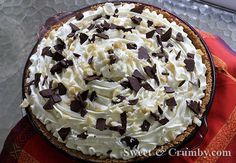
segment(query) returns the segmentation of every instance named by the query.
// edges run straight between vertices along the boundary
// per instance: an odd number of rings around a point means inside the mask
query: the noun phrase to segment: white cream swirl
[[[204,91],[206,88],[206,68],[202,61],[201,53],[196,49],[181,26],[179,26],[174,22],[170,22],[162,15],[148,9],[143,10],[142,14],[130,11],[136,5],[124,3],[115,6],[111,3],[106,3],[93,11],[87,11],[83,13],[84,17],[80,20],[75,19],[75,16],[71,18],[56,30],[52,30],[47,38],[43,38],[37,47],[37,51],[30,58],[32,64],[29,68],[30,74],[27,82],[34,80],[34,76],[37,72],[42,74],[38,89],[33,85],[29,86],[32,92],[31,95],[26,95],[33,113],[41,122],[45,124],[48,130],[69,148],[78,150],[85,154],[116,158],[129,159],[124,154],[124,150],[132,150],[119,140],[125,136],[130,136],[137,139],[139,142],[137,149],[147,151],[152,150],[158,145],[162,145],[174,140],[180,134],[190,125],[196,121],[196,114],[189,109],[186,105],[186,100],[193,100],[202,103],[201,99],[205,96]],[[90,43],[88,38],[81,46],[79,36],[75,40],[66,36],[72,32],[70,22],[80,28],[75,34],[84,33],[91,37],[96,31],[95,27],[91,30],[87,29],[90,24],[100,24],[105,20],[109,23],[123,26],[126,28],[136,26],[132,31],[124,32],[122,30],[110,29],[102,32],[110,37],[107,39],[96,38],[95,43]],[[41,55],[43,48],[49,46],[53,52],[56,44],[57,37],[65,42],[67,48],[63,50],[63,56],[67,59],[73,61],[73,66],[63,69],[63,73],[52,75],[50,72],[51,67],[56,63],[51,57]],[[54,109],[49,111],[42,109],[46,101],[38,92],[49,88],[49,81],[53,81],[56,83],[62,82],[68,90],[66,95],[61,96],[62,101],[54,105]],[[98,98],[92,102],[88,99],[86,109],[89,112],[82,118],[80,114],[70,110],[70,103],[76,94],[85,90],[96,91]],[[119,84],[132,74],[136,69],[148,80],[146,80],[156,91],[149,91],[142,88],[136,93],[129,89],[125,89]],[[164,51],[168,58],[167,64],[164,58],[153,57],[151,54],[161,52],[161,47],[157,43],[156,37],[146,39],[146,33],[156,28],[153,27],[162,25],[166,26],[162,30],[167,31],[171,26],[172,30],[172,35],[168,42],[163,42]],[[109,130],[100,131],[95,127],[97,118],[106,118],[106,125],[121,125],[120,118],[120,114],[125,111],[127,112],[127,128],[125,134],[121,136],[118,132]],[[159,87],[154,80],[148,77],[143,68],[156,63],[156,73],[160,82]],[[187,56],[187,53],[194,53],[195,68],[193,72],[188,72],[185,67],[184,60]],[[146,60],[142,59],[138,59],[138,48],[142,46],[148,50],[152,64]],[[65,127],[70,127],[71,131],[64,142],[58,134],[58,130]],[[155,113],[162,118],[166,117],[170,121],[162,126],[158,121],[150,117],[150,112]],[[104,76],[99,80],[95,80],[86,84],[83,79],[87,76],[93,75],[95,73]],[[109,55],[107,51],[113,49],[114,54],[119,58],[118,62],[111,65],[109,64]],[[174,96],[177,104],[172,110],[165,105],[165,100]],[[144,120],[148,120],[151,125],[149,131],[142,131],[140,127]],[[110,102],[118,95],[126,96],[125,100],[115,105]],[[134,25],[130,18],[134,16],[142,18],[140,25]],[[168,95],[164,90],[164,86],[171,86],[176,92]],[[175,36],[179,32],[183,35],[184,42],[176,41]],[[126,43],[134,43],[138,46],[137,49],[127,49]],[[77,135],[87,130],[88,136],[86,139],[78,138]],[[128,100],[136,99],[140,99],[136,105],[128,105]],[[201,84],[200,88],[188,81],[197,82],[198,78]],[[159,105],[162,109],[164,114],[160,115],[157,110]],[[87,62],[92,56],[94,57],[92,66]],[[148,27],[147,20],[153,21],[153,25]],[[181,51],[180,59],[176,60],[176,54]],[[94,22],[93,19],[100,15],[104,16]],[[186,81],[181,87],[177,87],[182,80]],[[72,53],[77,53],[81,55],[78,59]],[[43,86],[43,81],[46,74],[48,78]],[[167,43],[171,43],[174,47],[166,47]],[[162,72],[168,72],[170,75],[163,75]],[[106,19],[105,15],[110,15],[110,19]],[[114,82],[109,82],[105,79],[112,79]],[[114,13],[119,17],[113,17]],[[111,153],[106,153],[111,149]],[[118,9],[118,13],[114,12]]]

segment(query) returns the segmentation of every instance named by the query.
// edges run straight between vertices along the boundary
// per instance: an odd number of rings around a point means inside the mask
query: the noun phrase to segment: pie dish
[[[201,120],[207,113],[210,106],[214,91],[214,67],[209,53],[202,40],[193,28],[170,13],[150,5],[132,2],[112,2],[93,5],[74,12],[63,18],[49,28],[35,46],[27,61],[23,78],[23,92],[24,100],[22,104],[26,109],[30,119],[36,127],[52,144],[74,157],[96,162],[122,162],[142,160],[155,156],[157,152],[163,153],[173,147],[177,147],[184,143],[196,130],[201,124]],[[142,153],[149,152],[149,156],[129,154],[136,150]]]

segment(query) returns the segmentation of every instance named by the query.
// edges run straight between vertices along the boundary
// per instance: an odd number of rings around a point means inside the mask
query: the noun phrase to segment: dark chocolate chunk
[[[67,37],[70,38],[74,37],[75,35],[76,34],[72,32],[68,34]]]
[[[107,22],[107,21],[104,21],[104,23],[100,25],[105,29],[103,30],[107,30],[111,28],[109,27],[112,26],[108,23]]]
[[[73,54],[74,56],[78,58],[82,55],[75,53],[73,53]]]
[[[110,15],[105,15],[106,20],[107,19],[110,19]]]
[[[85,110],[85,108],[87,104],[86,102],[82,101],[82,98],[78,99],[76,99],[72,101],[71,100],[70,109],[75,112],[80,113],[82,117],[88,112]]]
[[[69,24],[72,30],[72,33],[74,33],[79,30],[80,30],[77,26],[71,23]]]
[[[157,30],[153,30],[147,33],[146,34],[146,38],[152,38],[156,31]]]
[[[162,75],[168,76],[170,74],[167,72],[162,72]]]
[[[52,89],[53,80],[52,79],[49,83],[49,88]]]
[[[141,87],[141,85],[139,81],[137,81],[139,80],[133,77],[128,77],[128,80],[130,84],[132,89],[137,93]]]
[[[52,98],[49,98],[48,100],[43,107],[45,110],[52,110],[53,108],[54,103],[55,104]]]
[[[135,138],[128,136],[123,137],[125,138],[121,138],[121,142],[127,146],[130,147],[131,151],[133,148],[137,148],[138,144],[139,146],[139,141]]]
[[[119,59],[117,55],[110,55],[109,58],[110,60],[109,64],[111,65],[119,61]]]
[[[93,36],[95,36],[99,37],[103,39],[109,39],[109,36],[102,33],[97,33],[99,34],[93,34]]]
[[[187,103],[187,105],[194,113],[199,114],[200,112],[200,103],[196,101],[190,100],[192,101],[186,101]]]
[[[89,31],[92,30],[95,26],[95,24],[89,24],[91,25],[87,28]]]
[[[71,129],[72,128],[69,127],[65,128],[61,128],[58,132],[59,135],[63,141],[65,140],[69,133],[70,133]]]
[[[105,29],[103,28],[101,24],[97,24],[96,26],[96,30],[99,34],[100,33],[104,32]]]
[[[152,26],[153,25],[153,21],[148,20],[147,23],[148,27]]]
[[[119,134],[123,135],[126,131],[127,119],[127,115],[125,111],[124,112],[120,114],[121,124],[122,129],[123,129],[122,133]]]
[[[197,83],[199,88],[200,88],[201,84],[200,79],[198,79]]]
[[[159,84],[159,80],[157,76],[156,75],[156,65],[155,63],[153,67],[148,66],[144,67],[144,70],[147,75],[151,78],[153,78],[156,82],[158,86]]]
[[[119,84],[125,88],[131,88],[131,86],[129,82],[128,81],[124,81]]]
[[[37,73],[33,76],[35,77],[34,80],[34,84],[36,88],[37,88],[40,81],[41,73]]]
[[[57,87],[59,95],[65,95],[67,92],[67,88],[65,87],[63,83],[58,83],[58,87]]]
[[[181,52],[180,50],[175,58],[177,60],[180,58]]]
[[[117,95],[116,98],[117,96],[117,100],[116,101],[112,100],[112,103],[115,104],[121,103],[126,97],[121,95]]]
[[[131,17],[132,22],[135,24],[140,25],[140,23],[142,20],[142,18],[139,18],[135,16]]]
[[[194,68],[195,63],[193,59],[186,59],[185,58],[184,63],[187,65],[185,66],[187,71],[190,72],[191,72],[195,69]]]
[[[59,73],[58,74],[62,72],[62,68],[61,64],[58,63],[54,65],[53,66],[50,70],[50,71],[54,76],[55,73]]]
[[[88,64],[92,64],[93,62],[94,55],[93,57],[92,55],[92,57],[88,59]]]
[[[148,82],[144,82],[143,84],[142,82],[142,87],[146,90],[151,91],[155,91],[152,87]]]
[[[138,50],[138,58],[141,59],[149,59],[150,57],[148,53],[147,49],[141,46]]]
[[[159,105],[158,106],[158,112],[161,114],[163,114],[163,111]]]
[[[41,54],[43,56],[48,55],[46,56],[50,55],[52,58],[52,53],[48,52],[50,51],[50,47],[44,47]]]
[[[85,33],[80,33],[79,38],[80,38],[80,42],[81,46],[88,38],[88,35],[84,34]]]
[[[187,53],[187,57],[193,59],[194,59],[194,54],[192,53]]]
[[[134,12],[141,14],[143,12],[144,8],[144,6],[143,5],[140,5],[136,6],[129,11]]]
[[[97,97],[96,91],[93,91],[91,94],[89,99],[91,100],[89,101],[93,101],[96,100],[98,96]]]
[[[145,78],[137,69],[133,72],[132,76],[140,80],[145,80]]]
[[[127,43],[127,49],[137,49],[137,45],[134,43]]]
[[[179,87],[181,87],[185,82],[185,80],[184,80],[180,82],[178,86]]]
[[[57,37],[56,43],[57,43],[54,47],[55,50],[57,51],[61,51],[66,48],[66,45],[62,39],[58,38]]]
[[[107,153],[108,155],[112,153],[112,150],[108,150]]]
[[[109,53],[107,54],[111,54],[115,52],[111,49],[110,48],[107,52]]]
[[[78,20],[80,20],[84,17],[83,13],[77,13],[75,18]]]
[[[48,77],[49,76],[45,76],[43,81],[42,86],[44,86]]]
[[[102,15],[99,15],[97,16],[92,20],[95,21],[99,19],[102,18]]]
[[[141,126],[140,126],[142,131],[148,131],[150,127],[151,124],[146,120],[144,120]]]
[[[138,99],[135,99],[127,101],[129,102],[129,105],[136,105],[138,103]]]
[[[165,101],[167,106],[176,106],[177,104],[174,97],[172,97],[166,100]]]
[[[168,86],[165,86],[164,88],[167,94],[168,93],[174,93],[175,92],[173,88]]]
[[[159,35],[156,35],[158,45],[162,47],[163,49],[163,45],[161,39]]]
[[[46,98],[50,98],[54,93],[52,89],[46,89],[42,90],[39,92],[42,97]]]
[[[166,118],[160,119],[158,120],[161,125],[164,125],[170,121],[165,117]]]
[[[55,104],[56,103],[57,103],[61,101],[62,100],[60,96],[61,95],[55,94],[54,95],[53,93],[52,98]]]
[[[185,41],[184,40],[182,35],[179,31],[176,36],[176,40],[181,42]]]
[[[81,132],[83,133],[77,135],[77,137],[82,139],[86,139],[88,135],[86,131],[85,132]]]
[[[82,101],[85,101],[88,97],[89,90],[85,90],[87,91],[83,91],[82,93],[78,93],[77,98],[78,98]]]
[[[83,117],[87,114],[87,110],[84,108],[83,107],[80,111],[81,118],[82,117]]]
[[[84,79],[84,80],[86,84],[90,82],[90,81],[97,80],[101,78],[101,76],[98,76],[95,74],[96,75],[88,76],[85,78]]]
[[[102,118],[98,118],[96,122],[96,129],[100,130],[101,131],[105,130],[106,128],[106,119]]]
[[[172,33],[172,28],[169,28],[165,33],[161,35],[161,40],[164,42],[168,41],[171,37]]]
[[[116,7],[115,12],[116,13],[120,12],[119,11]]]
[[[60,61],[64,59],[65,58],[62,54],[61,51],[60,51],[53,53],[53,55],[52,59],[56,61]]]

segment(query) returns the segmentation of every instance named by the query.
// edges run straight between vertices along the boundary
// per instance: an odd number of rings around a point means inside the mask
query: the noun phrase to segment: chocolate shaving
[[[82,139],[86,139],[88,135],[86,130],[85,132],[81,132],[83,133],[77,135],[77,137]]]
[[[61,51],[59,51],[54,53],[53,54],[52,59],[56,61],[60,61],[64,59],[65,58],[62,54]]]
[[[156,31],[159,35],[162,35],[163,29],[159,28],[157,28]]]
[[[184,80],[180,82],[178,86],[179,87],[181,87],[185,82],[185,80]]]
[[[166,100],[165,101],[167,106],[176,106],[177,104],[174,97],[172,97]]]
[[[105,15],[106,20],[107,19],[110,19],[110,15]]]
[[[182,35],[179,31],[176,36],[176,40],[181,42],[185,41],[184,40]]]
[[[159,117],[156,113],[150,112],[150,116],[154,118],[155,121],[158,121],[159,119]]]
[[[115,104],[121,103],[124,99],[125,100],[126,97],[121,95],[117,95],[116,98],[117,96],[117,100],[116,101],[112,100],[112,103]]]
[[[151,78],[153,78],[156,82],[158,86],[159,84],[159,80],[157,76],[156,75],[156,65],[155,63],[153,67],[148,66],[144,67],[144,70],[147,75]]]
[[[55,104],[53,100],[51,99],[53,98],[49,98],[48,100],[43,107],[45,110],[52,110],[53,108],[54,103]]]
[[[87,28],[89,31],[92,30],[95,26],[95,24],[89,24],[91,25]]]
[[[127,43],[127,49],[137,49],[137,45],[134,43]]]
[[[190,100],[192,101],[186,101],[187,103],[187,105],[194,113],[199,114],[200,112],[200,103],[196,101]]]
[[[54,93],[52,89],[43,89],[45,90],[41,90],[39,93],[42,97],[46,98],[50,98]]]
[[[161,125],[164,125],[170,121],[165,117],[162,119],[160,119],[158,120]]]
[[[93,63],[93,59],[94,57],[93,55],[90,59],[89,57],[88,64],[92,64]]]
[[[149,59],[150,57],[148,53],[147,49],[141,46],[138,50],[138,58],[141,59]]]
[[[133,148],[137,148],[138,144],[139,146],[139,141],[135,138],[128,136],[123,137],[125,138],[121,138],[121,142],[127,146],[130,147],[131,151]]]
[[[101,77],[102,76],[98,76],[95,74],[96,75],[88,76],[85,78],[84,79],[85,83],[87,84],[91,81],[100,79]]]
[[[54,93],[51,97],[55,104],[56,103],[57,103],[61,101],[62,100],[60,96],[61,95],[55,94]]]
[[[194,59],[194,54],[192,53],[187,53],[187,57],[193,59]]]
[[[112,150],[108,150],[107,153],[108,155],[112,153]]]
[[[146,38],[152,38],[156,31],[157,30],[153,30],[147,33],[146,34]]]
[[[168,86],[165,86],[164,88],[167,94],[168,93],[174,93],[175,92],[173,88]]]
[[[80,114],[83,118],[87,112],[85,109],[85,108],[87,104],[83,99],[81,96],[81,94],[78,94],[76,99],[72,101],[71,100],[70,109],[75,112],[80,113]]]
[[[44,86],[48,77],[49,76],[45,76],[43,81],[42,86]]]
[[[77,94],[77,98],[81,100],[81,101],[85,101],[88,97],[89,90],[85,90],[87,91],[83,91],[82,93]]]
[[[71,23],[68,25],[71,27],[72,31],[72,33],[74,33],[79,30],[80,30],[77,26]]]
[[[97,33],[99,34],[93,34],[93,38],[94,37],[96,36],[101,38],[104,39],[109,39],[109,36],[101,33]]]
[[[144,120],[141,126],[140,126],[142,131],[148,131],[150,127],[151,124],[146,120]]]
[[[140,25],[140,23],[142,20],[142,18],[139,18],[135,16],[131,17],[132,22],[135,24]]]
[[[55,50],[57,51],[61,51],[65,49],[66,47],[66,45],[62,39],[58,38],[57,37],[56,43],[57,43],[54,47]]]
[[[168,48],[168,47],[172,47],[175,46],[171,43],[169,43],[165,46]]]
[[[98,96],[97,97],[96,91],[93,91],[91,94],[89,99],[91,100],[89,101],[93,101],[96,100]]]
[[[65,128],[61,128],[58,132],[59,135],[63,141],[65,140],[69,133],[70,133],[71,129],[72,128],[69,127]]]
[[[100,130],[101,131],[105,130],[106,128],[106,119],[102,118],[98,118],[96,122],[96,129]]]
[[[52,57],[52,53],[50,51],[50,47],[44,47],[41,54],[43,56],[47,55],[48,56]]]
[[[181,52],[180,50],[175,58],[177,60],[180,58]]]
[[[144,8],[144,6],[143,5],[140,5],[136,6],[129,11],[134,12],[141,14],[143,12]]]
[[[148,20],[147,23],[148,27],[152,26],[153,25],[153,21]]]
[[[163,48],[163,45],[161,39],[159,35],[156,35],[158,45],[162,46],[160,47]]]
[[[110,29],[110,25],[111,26],[108,22],[107,24],[107,21],[104,21],[104,23],[100,25],[102,26],[104,30],[106,30]]]
[[[146,90],[151,91],[155,91],[152,87],[148,82],[144,82],[143,84],[142,82],[142,87]]]
[[[126,131],[127,119],[127,115],[125,111],[124,112],[120,114],[121,123],[121,127],[119,131],[122,136]]]
[[[162,75],[168,76],[170,74],[167,72],[162,72]]]
[[[158,112],[161,114],[163,114],[163,111],[159,105],[158,106]]]
[[[37,73],[33,76],[35,77],[34,80],[34,84],[36,88],[37,88],[40,81],[41,73]]]
[[[139,99],[135,99],[127,101],[129,102],[129,105],[136,105],[137,104]]]
[[[138,79],[139,80],[145,80],[145,78],[137,69],[133,72],[132,76]]]
[[[141,84],[140,83],[136,78],[132,77],[128,77],[128,80],[130,84],[132,89],[137,93],[141,87]]]
[[[73,53],[73,54],[74,56],[78,58],[82,55],[75,53]]]
[[[131,86],[129,82],[128,81],[124,81],[119,84],[125,88],[131,88]]]
[[[161,41],[165,42],[168,41],[171,37],[172,32],[172,28],[169,28],[165,33],[161,35]]]
[[[67,92],[67,88],[62,84],[64,83],[58,83],[58,87],[57,87],[59,95],[65,95]]]
[[[76,14],[75,18],[78,20],[80,20],[85,16],[81,13],[77,13],[79,14]]]
[[[110,60],[109,64],[111,65],[119,61],[119,59],[117,55],[110,55],[109,58]]]
[[[198,79],[197,83],[199,88],[200,88],[201,84],[200,79]]]
[[[81,46],[88,38],[88,35],[84,34],[85,33],[80,33],[79,38],[80,38],[80,42]]]
[[[185,66],[187,71],[190,72],[191,72],[195,69],[194,68],[195,63],[193,59],[186,59],[185,58],[184,63],[187,65]]]
[[[99,15],[92,20],[95,21],[103,17],[101,16],[103,15]]]

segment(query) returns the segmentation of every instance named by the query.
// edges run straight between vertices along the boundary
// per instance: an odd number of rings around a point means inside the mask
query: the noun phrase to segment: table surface
[[[77,10],[89,4],[93,4],[97,2],[102,2],[102,0],[0,0],[0,69],[0,112],[1,110],[0,119],[0,152],[6,137],[12,128],[22,117],[22,110],[19,106],[22,100],[21,95],[21,82],[24,65],[29,54],[36,40],[36,34],[39,28],[39,26],[43,24],[47,18],[58,12]],[[193,26],[206,31],[218,35],[228,43],[232,49],[236,50],[236,14],[232,13],[210,6],[190,0],[177,0],[173,1],[169,0],[146,0],[145,2],[165,9],[177,15],[188,22]]]

